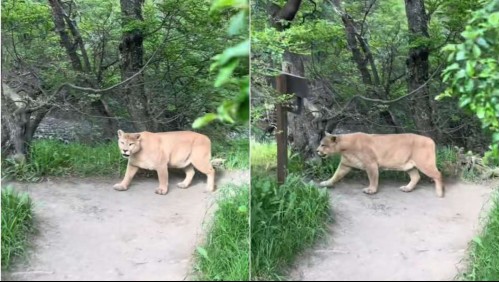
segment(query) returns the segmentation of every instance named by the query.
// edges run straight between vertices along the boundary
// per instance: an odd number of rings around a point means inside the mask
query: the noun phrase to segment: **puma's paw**
[[[217,187],[215,186],[217,185],[210,186],[209,184],[207,187],[207,191],[211,192],[215,192]]]
[[[322,187],[330,187],[332,186],[330,182],[328,181],[324,181],[320,182],[319,186]]]
[[[113,188],[118,191],[125,191],[129,188],[125,186],[121,183],[118,183],[114,185]]]
[[[168,193],[168,189],[167,187],[165,188],[160,187],[156,189],[155,192],[157,194],[162,195],[166,195]]]
[[[410,188],[407,186],[401,186],[399,189],[404,192],[410,192],[414,190],[414,188]]]
[[[376,193],[377,191],[376,189],[371,187],[366,187],[368,188],[363,189],[363,192],[367,194],[370,194],[371,195]]]

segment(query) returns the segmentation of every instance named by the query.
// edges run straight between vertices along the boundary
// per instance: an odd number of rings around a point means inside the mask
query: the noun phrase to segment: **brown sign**
[[[293,93],[298,97],[303,98],[307,98],[309,94],[308,86],[308,82],[305,78],[297,76],[290,74],[285,74],[286,79],[287,81],[286,86],[287,84],[287,92],[289,93]]]
[[[291,74],[287,73],[282,73],[281,76],[283,76],[285,80],[286,89],[285,93],[294,94],[298,97],[303,98],[307,98],[309,94],[308,84],[308,80],[306,78]],[[275,79],[273,76],[271,80],[273,88],[276,89],[277,87]]]

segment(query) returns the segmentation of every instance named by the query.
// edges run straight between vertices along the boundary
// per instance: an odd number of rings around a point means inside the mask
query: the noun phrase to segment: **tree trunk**
[[[290,24],[282,21],[292,21],[296,15],[300,7],[302,0],[288,0],[282,8],[277,5],[278,4],[270,3],[268,10],[271,17],[271,23],[277,30],[281,31],[285,29],[289,28]]]
[[[368,92],[373,91],[373,84],[371,75],[368,68],[368,61],[365,57],[360,48],[359,43],[357,40],[356,29],[354,25],[353,20],[347,13],[342,15],[342,20],[344,24],[347,42],[349,48],[352,53],[353,60],[354,60],[361,75],[364,85],[368,88]]]
[[[52,9],[53,20],[55,25],[55,30],[59,33],[61,40],[61,46],[65,49],[74,69],[77,71],[83,71],[82,64],[80,58],[77,53],[77,47],[78,45],[74,43],[67,31],[66,24],[64,17],[65,13],[63,9],[59,0],[49,0],[49,3]]]
[[[49,3],[52,9],[53,20],[57,31],[60,35],[62,48],[64,48],[72,64],[73,70],[90,75],[92,70],[82,37],[75,22],[67,12],[60,0],[49,0]],[[105,101],[100,99],[91,103],[91,106],[101,115],[107,119],[107,124],[108,128],[107,132],[114,134],[117,129],[117,124]],[[94,82],[84,76],[79,78],[85,86],[97,88],[100,81]],[[76,52],[79,49],[81,56]],[[72,33],[68,34],[68,29]]]
[[[2,84],[1,100],[2,126],[2,153],[8,156],[13,156],[16,160],[23,161],[27,159],[31,143],[36,129],[43,118],[50,110],[51,106],[43,107],[33,111],[27,109],[25,103],[17,103],[11,98],[13,91],[13,90]]]
[[[423,0],[405,0],[406,13],[408,21],[410,36],[410,45],[409,54],[406,62],[408,75],[408,92],[412,92],[421,87],[416,94],[412,96],[412,113],[416,128],[420,133],[432,137],[436,137],[435,129],[432,118],[431,98],[428,85],[423,86],[427,81],[429,77],[429,50],[427,42],[429,38],[428,29],[428,21]]]
[[[297,115],[292,113],[288,113],[288,139],[291,143],[292,149],[300,152],[307,158],[315,156],[315,150],[318,145],[320,136],[320,132],[317,127],[314,118],[307,116],[310,112],[307,106],[307,102],[305,99],[304,108],[301,114]],[[283,23],[282,20],[288,21],[292,21],[296,15],[300,7],[302,0],[288,0],[282,8],[273,3],[269,5],[268,10],[270,17],[270,22],[276,29],[281,31],[290,27],[290,23]],[[282,70],[286,73],[294,74],[300,76],[304,76],[305,72],[302,58],[300,55],[285,51],[283,55]]]
[[[320,141],[321,135],[324,130],[321,123],[320,124],[311,111],[316,110],[310,108],[314,106],[306,99],[304,101],[304,108],[300,114],[288,113],[288,118],[289,122],[288,127],[288,138],[291,142],[291,148],[295,151],[301,152],[306,159],[317,157],[316,150]],[[305,70],[302,57],[303,56],[289,52],[285,52],[283,56],[283,71],[289,73],[304,77],[305,75]]]
[[[138,28],[131,29],[129,26],[136,25],[136,21],[143,22],[142,11],[142,5],[144,0],[120,0],[122,16],[122,29],[123,27],[122,41],[120,45],[121,59],[121,64],[122,80],[126,80],[140,71],[143,66],[143,32]],[[123,90],[124,97],[130,114],[134,123],[135,129],[139,131],[150,130],[156,130],[155,122],[150,118],[148,107],[148,100],[145,93],[144,77],[142,72],[124,85]]]
[[[360,73],[363,83],[366,88],[366,95],[369,97],[374,97],[378,99],[389,99],[388,93],[381,91],[382,87],[381,80],[379,76],[376,64],[369,45],[367,41],[362,36],[358,31],[356,24],[351,16],[347,12],[342,12],[341,18],[344,25],[346,36],[348,46],[352,53],[352,57]],[[397,124],[389,108],[380,112],[380,118],[398,134],[399,130]],[[341,5],[338,1],[335,5],[341,11]],[[368,64],[371,68],[369,71]]]

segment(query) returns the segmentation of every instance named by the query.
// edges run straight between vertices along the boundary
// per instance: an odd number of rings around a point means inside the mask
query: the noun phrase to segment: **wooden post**
[[[279,102],[276,109],[277,113],[277,127],[276,131],[277,153],[277,182],[279,186],[284,183],[286,178],[287,172],[287,129],[288,125],[287,118],[287,110],[286,106]],[[285,75],[282,74],[276,77],[276,89],[278,93],[284,94],[287,90],[286,79]]]

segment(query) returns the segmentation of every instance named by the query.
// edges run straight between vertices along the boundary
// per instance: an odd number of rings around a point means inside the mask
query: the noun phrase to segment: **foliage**
[[[499,200],[498,187],[496,187],[496,191],[492,198],[493,203],[489,214],[484,223],[483,229],[480,235],[474,238],[471,244],[470,250],[471,248],[469,266],[466,272],[462,274],[462,280],[467,281],[495,281],[499,280]]]
[[[2,162],[2,176],[9,177],[23,181],[37,181],[46,176],[78,176],[83,177],[90,176],[115,175],[125,171],[126,165],[126,160],[122,158],[116,143],[100,144],[92,146],[77,143],[65,144],[58,141],[42,140],[33,143],[30,155],[31,162],[18,164],[7,159]]]
[[[218,208],[213,218],[210,229],[208,231],[205,243],[197,248],[196,264],[196,268],[199,273],[198,279],[202,281],[249,281],[249,211],[248,207],[249,189],[248,185],[239,186],[229,185],[220,189],[221,196],[217,202]]]
[[[144,60],[144,83],[148,103],[147,110],[158,124],[158,131],[177,130],[191,128],[193,121],[203,113],[215,112],[222,102],[232,100],[239,84],[232,78],[219,88],[213,86],[216,75],[210,71],[210,60],[229,46],[241,41],[244,31],[235,36],[237,23],[232,24],[226,13],[216,11],[210,16],[210,6],[204,0],[143,1],[143,22],[132,22],[125,26],[121,26],[121,9],[119,0],[60,1],[78,30],[90,63],[90,71],[78,71],[74,69],[54,25],[51,8],[47,1],[23,1],[7,0],[2,2],[2,72],[23,79],[19,74],[32,73],[37,79],[41,89],[34,89],[29,104],[34,107],[45,105],[72,111],[77,117],[88,118],[102,115],[95,106],[97,101],[102,100],[107,104],[110,113],[116,117],[103,130],[108,136],[114,133],[116,126],[130,125],[132,121],[128,111],[126,99],[118,87],[98,94],[66,88],[58,95],[53,95],[62,83],[66,83],[100,89],[108,88],[121,82],[120,51],[123,29],[138,29],[143,32]],[[214,126],[203,130],[207,135],[222,134],[238,133],[242,126]],[[242,58],[239,67],[235,69],[234,77],[246,74]],[[234,26],[231,34],[226,33],[226,25]]]
[[[468,0],[430,0],[424,1],[429,17],[429,39],[417,40],[410,38],[404,2],[395,0],[377,1],[312,1],[304,1],[290,27],[282,31],[276,30],[269,21],[268,4],[275,3],[282,6],[286,1],[257,0],[252,2],[251,41],[252,110],[251,117],[252,127],[266,128],[259,124],[271,115],[273,108],[268,106],[277,103],[269,78],[281,70],[281,65],[285,51],[291,53],[296,63],[303,62],[304,74],[310,81],[310,96],[305,103],[303,113],[292,118],[304,126],[305,131],[315,132],[324,130],[361,131],[375,133],[418,132],[414,122],[411,100],[411,96],[385,105],[352,97],[361,96],[382,100],[393,100],[409,93],[406,61],[411,44],[424,44],[428,46],[429,58],[429,80],[427,84],[431,97],[437,96],[446,85],[438,78],[447,55],[438,52],[443,45],[460,42],[459,33],[464,29],[466,21],[471,18],[471,10],[482,7],[484,1]],[[442,146],[455,145],[483,153],[488,145],[489,132],[482,132],[478,119],[458,107],[450,101],[432,102],[432,115],[438,134],[436,142]],[[355,51],[372,57],[372,62],[365,58],[365,74],[360,71],[350,48],[343,19],[346,12],[355,24],[357,47]],[[310,132],[294,132],[294,125],[290,124],[290,134],[297,149],[311,151],[318,139]],[[311,156],[306,152],[297,152],[307,159]],[[370,77],[371,84],[364,82],[365,77]],[[332,3],[341,3],[342,10]],[[389,123],[387,119],[393,119],[395,124]],[[309,144],[304,145],[302,140],[308,140]],[[295,135],[306,136],[297,139]],[[275,122],[275,118],[267,122]]]
[[[13,259],[24,254],[27,246],[28,237],[33,230],[33,205],[31,200],[27,194],[15,192],[11,186],[1,190],[1,201],[2,205],[1,214],[1,264],[2,268],[9,268]]]
[[[484,128],[493,132],[491,150],[494,158],[499,159],[499,63],[497,59],[499,55],[499,1],[492,0],[482,9],[475,11],[464,32],[460,33],[465,41],[458,44],[449,44],[442,49],[448,53],[448,65],[443,74],[443,80],[450,85],[438,98],[451,97],[459,97],[459,106],[473,111],[481,121]]]
[[[251,206],[251,271],[253,280],[260,280],[269,281],[282,278],[283,270],[291,264],[299,252],[312,245],[320,237],[326,233],[329,216],[329,197],[326,189],[317,189],[314,185],[305,184],[298,175],[290,175],[282,186],[277,187],[275,179],[262,171],[252,170]]]
[[[305,248],[312,245],[317,239],[325,233],[329,217],[329,197],[326,189],[318,189],[314,185],[306,184],[301,180],[302,175],[299,170],[294,174],[289,175],[285,183],[278,188],[274,171],[276,163],[276,143],[258,143],[252,140],[251,145],[251,165],[252,169],[251,188],[251,266],[252,280],[268,280],[281,279],[284,269],[289,266],[299,252]],[[295,161],[291,160],[290,167],[294,165]]]
[[[66,144],[59,141],[49,140],[38,140],[33,143],[30,154],[30,162],[17,162],[8,158],[2,159],[2,177],[11,178],[20,181],[34,182],[39,181],[44,177],[53,176],[76,176],[80,177],[97,176],[105,176],[122,175],[126,169],[127,160],[122,157],[116,142],[89,145],[77,143]],[[213,152],[213,158],[219,158],[224,159],[223,167],[228,170],[241,169],[247,169],[249,166],[249,145],[247,140],[241,139],[222,143],[218,142],[214,145]]]
[[[249,74],[248,70],[249,64],[249,55],[250,45],[248,29],[249,11],[248,0],[234,0],[230,1],[224,0],[215,0],[212,4],[210,14],[219,14],[227,10],[231,11],[235,10],[237,13],[233,15],[229,24],[228,31],[229,35],[233,36],[237,35],[242,41],[236,45],[226,49],[220,54],[213,57],[214,62],[211,64],[210,71],[217,70],[219,71],[214,83],[215,88],[225,86],[229,89],[235,90],[233,86],[237,86],[238,92],[237,97],[225,100],[217,107],[217,114],[209,113],[195,120],[192,126],[194,128],[200,128],[217,119],[224,122],[233,123],[237,122],[244,123],[249,119]]]

